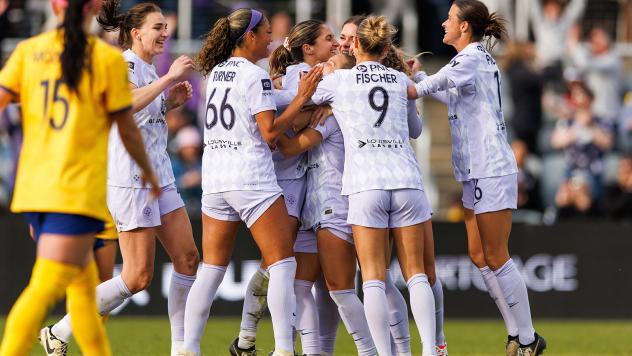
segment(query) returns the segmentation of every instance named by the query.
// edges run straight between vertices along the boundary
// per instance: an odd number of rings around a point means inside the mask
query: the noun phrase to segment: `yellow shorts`
[[[118,239],[118,235],[115,224],[112,218],[109,219],[109,220],[105,222],[105,229],[97,234],[96,235],[95,237],[98,238],[108,240],[114,240]]]

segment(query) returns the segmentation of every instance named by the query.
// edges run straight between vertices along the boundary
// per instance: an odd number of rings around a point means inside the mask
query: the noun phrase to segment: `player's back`
[[[331,75],[325,76],[313,99],[318,103],[331,101],[334,114],[343,132],[345,145],[345,165],[343,179],[343,195],[351,194],[356,192],[374,189],[386,189],[414,188],[423,189],[420,172],[410,143],[407,118],[408,102],[406,93],[407,81],[403,73],[390,69],[376,62],[367,61],[347,70],[337,70]],[[333,100],[322,100],[330,94]]]
[[[262,190],[278,188],[270,149],[261,136],[255,117],[257,113],[276,110],[270,77],[265,71],[244,58],[232,57],[214,67],[208,77],[206,97],[207,108],[204,135],[203,178],[202,186],[205,194],[237,190]]]
[[[16,185],[12,209],[17,212],[27,211],[60,212],[79,214],[106,220],[108,216],[105,199],[105,171],[107,156],[108,131],[111,124],[107,114],[129,108],[131,104],[131,96],[127,84],[126,66],[119,52],[96,37],[89,37],[86,58],[91,70],[84,70],[75,93],[62,82],[60,56],[63,50],[63,31],[55,30],[34,37],[19,44],[3,71],[1,84],[9,83],[17,93],[22,104],[22,114],[24,138],[16,180]]]

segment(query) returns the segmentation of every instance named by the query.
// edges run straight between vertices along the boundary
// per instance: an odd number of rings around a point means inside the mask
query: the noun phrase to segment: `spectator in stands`
[[[556,195],[557,217],[558,220],[564,220],[590,218],[599,216],[599,212],[593,198],[593,194],[591,189],[592,185],[592,177],[584,171],[580,170],[574,170],[569,179],[561,184]]]
[[[195,125],[194,119],[192,117],[192,113],[188,110],[182,106],[171,110],[166,113],[166,118],[168,130],[168,151],[171,156],[177,155],[178,151],[178,145],[176,141],[176,137],[180,129],[189,125]]]
[[[537,152],[537,138],[542,122],[542,89],[543,83],[541,75],[535,68],[535,53],[533,43],[525,42],[515,42],[508,46],[504,61],[504,67],[509,83],[514,110],[511,125],[515,134],[516,138],[525,143],[529,152]]]
[[[627,153],[632,153],[632,91],[627,93],[625,101],[624,100],[625,105],[621,111],[618,122],[619,132],[619,146],[621,150]]]
[[[594,97],[593,93],[584,82],[577,81],[569,84],[569,104],[574,111],[570,118],[560,118],[552,135],[551,142],[554,148],[564,150],[566,163],[566,176],[570,177],[576,171],[580,171],[592,177],[590,190],[596,198],[601,192],[601,177],[604,167],[603,157],[605,152],[609,150],[613,143],[613,138],[610,125],[594,115],[591,108]]]
[[[600,202],[600,206],[605,215],[611,218],[619,220],[627,219],[632,222],[632,155],[626,154],[620,159],[618,169],[617,181],[613,184],[605,188],[604,193],[601,197]]]
[[[172,165],[176,181],[176,185],[185,204],[188,213],[192,216],[199,216],[201,209],[201,198],[202,194],[201,183],[202,178],[201,171],[202,163],[201,156],[202,138],[200,133],[196,127],[189,125],[180,129],[176,135],[175,142],[178,148],[177,155],[172,157]]]
[[[515,156],[518,169],[518,200],[517,205],[518,209],[540,210],[539,188],[537,179],[527,166],[527,161],[529,157],[529,151],[526,143],[520,140],[514,140],[511,144],[511,146]]]
[[[285,38],[287,37],[293,25],[292,18],[285,12],[278,12],[273,15],[270,19],[270,23],[272,34],[271,33],[272,41],[268,47],[269,55],[277,48],[284,43]]]
[[[619,53],[614,48],[609,34],[602,27],[595,27],[590,31],[588,44],[584,46],[579,44],[579,31],[573,31],[567,43],[569,56],[572,64],[579,72],[595,95],[593,106],[594,113],[602,119],[614,124],[620,112],[622,99],[621,90],[622,65]]]
[[[544,78],[554,84],[562,82],[562,60],[565,54],[565,45],[569,31],[574,23],[579,20],[583,13],[586,5],[586,0],[570,0],[564,9],[562,0],[531,0],[530,5],[530,16],[536,47],[536,53],[538,65],[543,71]]]

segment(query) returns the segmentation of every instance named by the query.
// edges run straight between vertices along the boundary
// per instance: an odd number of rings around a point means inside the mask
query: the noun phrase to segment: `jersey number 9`
[[[51,116],[48,120],[52,128],[56,130],[62,129],[64,127],[68,117],[69,109],[69,105],[67,99],[59,95],[59,89],[61,84],[62,84],[61,80],[55,80],[54,84],[53,93],[53,104],[58,103],[62,104],[64,108],[64,112],[62,121],[58,124],[56,124],[54,117]],[[47,116],[48,112],[49,91],[50,81],[46,80],[41,82],[41,84],[44,88],[44,115]]]
[[[221,122],[222,126],[227,130],[231,130],[233,128],[235,121],[235,112],[233,108],[227,101],[228,95],[231,89],[232,88],[227,88],[219,109],[219,111],[217,107],[212,101],[218,88],[214,88],[209,97],[207,105],[205,126],[208,130],[212,128],[218,123],[218,117]],[[230,117],[228,119],[225,114],[227,111]],[[213,113],[209,113],[210,110]]]
[[[377,128],[381,126],[385,118],[388,109],[389,103],[389,99],[388,92],[382,87],[377,86],[371,89],[368,96],[370,106],[374,110],[380,113],[378,120],[374,123],[373,127]],[[381,105],[377,105],[375,101],[375,96],[377,92],[381,93],[383,99]]]

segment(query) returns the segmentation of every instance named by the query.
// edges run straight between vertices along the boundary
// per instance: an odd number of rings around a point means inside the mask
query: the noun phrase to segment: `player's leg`
[[[213,300],[226,271],[232,252],[238,228],[240,224],[239,218],[228,218],[220,220],[209,216],[205,210],[202,215],[203,235],[202,247],[203,251],[203,262],[187,298],[184,320],[184,338],[183,349],[195,355],[200,355],[200,341],[209,317],[210,310]]]
[[[296,298],[296,320],[295,327],[301,338],[302,354],[309,355],[321,355],[318,313],[315,299],[312,293],[312,288],[320,273],[320,269],[316,238],[315,233],[311,230],[303,230],[298,232],[298,235],[294,245],[294,251],[297,265],[296,274],[294,282],[294,291]]]
[[[231,345],[229,349],[230,354],[234,356],[241,356],[249,353],[254,354],[255,350],[256,335],[259,322],[264,315],[267,308],[267,297],[269,278],[269,273],[263,260],[262,263],[250,279],[247,287],[243,304],[239,336]]]
[[[268,307],[272,318],[275,340],[275,355],[293,355],[293,322],[296,302],[293,285],[296,273],[296,261],[294,257],[293,248],[295,238],[289,224],[280,223],[289,219],[285,204],[278,193],[267,199],[265,204],[259,204],[265,207],[270,201],[274,201],[261,215],[254,213],[247,219],[245,219],[265,261],[269,264],[268,270],[270,274],[268,289]]]
[[[109,239],[101,239],[101,245],[94,248],[94,256],[95,262],[97,266],[99,279],[100,282],[106,281],[113,278],[113,271],[116,259],[116,255],[118,250],[118,245],[117,240]]]
[[[337,331],[340,321],[340,317],[338,313],[338,307],[331,297],[323,275],[321,274],[315,283],[314,287],[315,293],[315,300],[318,313],[318,319],[319,323],[318,327],[320,336],[320,347],[322,356],[333,356],[334,352]]]
[[[355,247],[351,242],[352,237],[348,234],[328,228],[320,228],[317,232],[319,255],[321,266],[331,298],[336,303],[339,314],[348,332],[352,336],[357,348],[358,355],[376,355],[376,350],[370,332],[363,305],[356,293],[355,287],[356,265],[356,256]]]
[[[389,309],[389,324],[392,344],[391,347],[394,355],[409,355],[411,351],[410,346],[410,334],[408,314],[408,307],[404,298],[392,279],[390,267],[386,270],[385,291]],[[387,266],[390,266],[391,259],[393,235],[389,232],[389,242],[386,248],[388,252],[385,262]]]
[[[447,355],[447,346],[443,329],[444,319],[443,289],[442,284],[436,273],[434,236],[431,222],[430,224],[424,224],[424,269],[432,288],[433,295],[435,302],[436,339],[435,343],[438,356]]]
[[[174,356],[181,347],[184,339],[184,315],[187,297],[195,278],[199,263],[199,255],[193,239],[191,224],[187,213],[183,205],[171,211],[166,200],[165,204],[161,204],[161,212],[170,211],[161,216],[161,225],[158,229],[158,236],[160,241],[173,263],[174,268],[169,286],[168,297],[168,312],[171,329],[171,355]],[[171,194],[164,192],[160,199],[162,200],[169,199],[169,195],[173,195],[171,200],[179,203],[183,202],[174,190]]]

